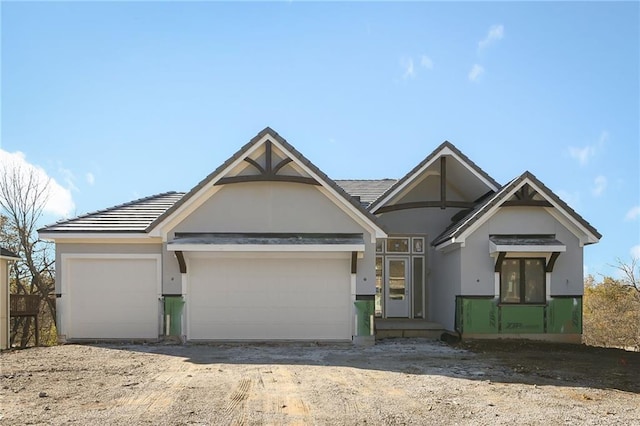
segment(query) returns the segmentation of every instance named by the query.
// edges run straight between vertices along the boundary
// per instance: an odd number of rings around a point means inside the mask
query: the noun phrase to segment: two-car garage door
[[[230,255],[222,256],[208,255],[188,257],[188,339],[207,340],[213,339],[232,340],[255,339],[259,340],[280,339],[328,339],[345,340],[351,338],[350,303],[350,270],[349,255],[345,253],[310,253],[305,255],[266,253],[243,254],[239,256]]]

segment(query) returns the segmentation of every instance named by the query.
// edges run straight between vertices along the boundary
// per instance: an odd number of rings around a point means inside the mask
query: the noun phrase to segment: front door
[[[385,305],[386,317],[399,317],[408,318],[410,315],[410,302],[409,261],[409,256],[387,256],[385,259],[385,276],[386,290]]]

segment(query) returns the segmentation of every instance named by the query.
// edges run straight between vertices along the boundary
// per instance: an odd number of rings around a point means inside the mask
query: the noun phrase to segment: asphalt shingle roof
[[[360,202],[363,206],[367,207],[389,189],[392,185],[396,183],[397,179],[380,179],[378,180],[335,180],[335,183],[339,185],[343,190],[353,197],[360,197]]]
[[[591,225],[547,187],[531,173],[527,171],[499,189],[499,191],[480,202],[463,217],[458,221],[449,226],[445,231],[434,239],[432,243],[433,246],[438,246],[446,241],[459,236],[473,224],[482,218],[494,206],[501,203],[509,192],[525,179],[528,179],[541,189],[544,193],[556,203],[570,216],[571,216],[582,225],[597,238],[599,239],[603,236]]]
[[[184,196],[184,193],[171,191],[150,196],[74,218],[61,221],[38,230],[40,232],[144,232],[149,225]]]

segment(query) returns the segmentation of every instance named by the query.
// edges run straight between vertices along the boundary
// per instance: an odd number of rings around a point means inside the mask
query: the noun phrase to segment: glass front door
[[[410,314],[410,300],[409,263],[409,256],[398,257],[394,256],[389,256],[385,258],[385,281],[387,284],[385,302],[386,317],[402,317],[407,318]]]

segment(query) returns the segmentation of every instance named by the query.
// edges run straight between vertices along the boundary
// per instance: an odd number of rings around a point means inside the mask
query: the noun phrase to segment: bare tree
[[[21,294],[36,294],[45,303],[52,323],[55,324],[55,300],[49,297],[53,290],[53,261],[49,253],[50,244],[38,239],[36,230],[49,196],[49,181],[44,179],[36,169],[23,167],[17,163],[3,164],[3,168],[0,172],[0,213],[7,218],[2,225],[4,238],[10,241],[9,247],[18,253],[21,259],[13,265],[15,290]],[[23,322],[22,345],[26,345],[29,339],[30,318]]]
[[[612,265],[615,267],[621,272],[622,276],[620,280],[623,284],[629,287],[634,289],[640,298],[640,263],[638,258],[632,256],[630,263],[626,263],[619,258],[618,257],[616,265]]]

